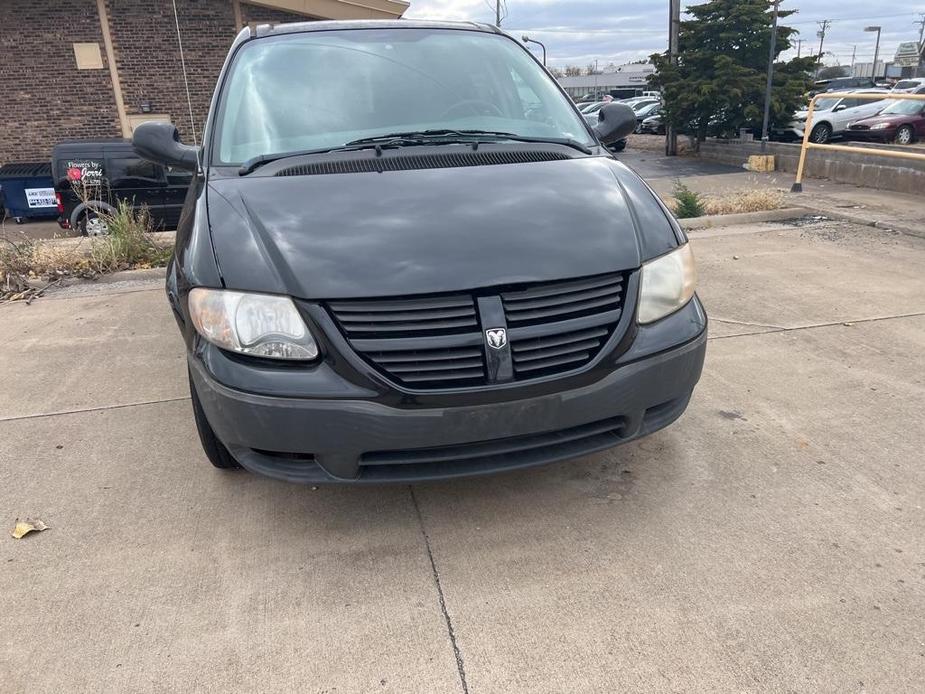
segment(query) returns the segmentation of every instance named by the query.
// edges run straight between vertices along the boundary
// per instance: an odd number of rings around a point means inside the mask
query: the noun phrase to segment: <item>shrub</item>
[[[90,245],[90,256],[99,273],[113,272],[126,269],[152,267],[165,265],[170,256],[171,250],[158,245],[150,235],[152,226],[150,214],[146,206],[136,210],[127,201],[121,201],[113,212],[99,214],[108,227],[108,234],[94,238]]]
[[[146,207],[135,210],[128,202],[121,202],[113,212],[101,212],[99,216],[108,228],[108,234],[91,238],[60,240],[33,240],[23,236],[21,240],[14,241],[0,235],[0,300],[30,299],[42,292],[30,285],[30,280],[41,279],[53,281],[68,277],[92,278],[102,274],[129,269],[158,267],[165,265],[172,252],[172,247],[159,245],[151,235],[151,218]]]
[[[684,184],[678,181],[675,186],[673,195],[676,203],[675,213],[678,218],[690,218],[703,216],[705,213],[704,203],[702,197],[697,193],[692,191]]]

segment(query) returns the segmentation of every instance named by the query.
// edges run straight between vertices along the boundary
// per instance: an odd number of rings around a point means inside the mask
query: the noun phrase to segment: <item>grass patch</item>
[[[753,189],[727,192],[722,194],[702,195],[695,193],[682,184],[677,184],[672,198],[663,199],[668,208],[680,219],[709,215],[723,215],[774,210],[784,207],[785,199],[784,191],[779,190]]]
[[[158,243],[151,235],[152,225],[150,215],[146,207],[135,209],[127,202],[121,202],[113,212],[98,215],[108,226],[109,234],[96,237],[71,240],[32,240],[25,237],[17,241],[0,238],[0,300],[31,300],[44,289],[35,287],[35,280],[52,283],[68,277],[94,278],[100,275],[124,270],[165,266],[173,248]]]

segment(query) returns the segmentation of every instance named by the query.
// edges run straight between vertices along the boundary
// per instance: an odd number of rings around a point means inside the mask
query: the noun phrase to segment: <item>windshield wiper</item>
[[[407,146],[421,146],[431,144],[452,144],[482,142],[496,142],[500,140],[509,140],[522,142],[559,144],[573,148],[585,154],[591,154],[592,150],[585,145],[571,138],[540,137],[524,136],[509,132],[474,130],[436,129],[432,130],[400,132],[354,140],[334,147],[258,155],[244,162],[239,169],[239,176],[245,176],[265,164],[285,158],[344,151],[352,151],[373,148],[395,148]]]
[[[258,155],[244,162],[239,168],[238,175],[243,176],[248,174],[265,164],[282,159],[294,157],[345,151],[355,151],[374,148],[391,148],[419,144],[427,144],[425,140],[418,138],[414,139],[401,137],[393,135],[352,141],[344,144],[331,147],[276,153]]]
[[[467,129],[463,130],[453,129],[435,129],[433,130],[400,132],[379,136],[359,139],[346,143],[345,147],[360,145],[376,144],[398,146],[432,144],[436,141],[446,143],[467,143],[475,141],[486,141],[495,142],[499,140],[509,140],[533,143],[548,143],[568,146],[590,155],[593,151],[585,145],[571,138],[540,137],[526,136],[508,132]]]

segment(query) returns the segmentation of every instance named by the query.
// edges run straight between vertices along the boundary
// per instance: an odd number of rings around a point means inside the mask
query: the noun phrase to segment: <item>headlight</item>
[[[644,324],[656,321],[676,311],[686,305],[694,295],[696,282],[696,268],[689,242],[676,250],[643,264],[637,322]]]
[[[189,292],[188,301],[190,316],[197,331],[206,340],[226,350],[260,357],[289,360],[310,360],[318,357],[318,348],[290,297],[201,288],[194,288]]]
[[[873,130],[877,130],[884,129],[888,128],[890,124],[889,123],[881,122],[883,123],[878,123],[871,126],[872,131]]]

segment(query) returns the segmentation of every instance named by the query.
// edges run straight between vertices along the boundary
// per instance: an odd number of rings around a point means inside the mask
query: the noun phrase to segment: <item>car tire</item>
[[[830,141],[832,133],[832,127],[826,123],[819,123],[812,129],[810,136],[810,141],[816,144],[824,144]]]
[[[108,226],[104,219],[95,212],[91,210],[87,210],[80,217],[78,221],[78,229],[81,236],[94,236],[105,235],[109,233]]]
[[[191,374],[189,374],[189,385],[194,418],[202,447],[209,461],[214,467],[227,470],[241,468],[239,464],[217,437],[206,417],[194,385]]]
[[[908,145],[913,143],[915,139],[915,134],[913,128],[907,124],[898,129],[895,138],[895,144]]]

